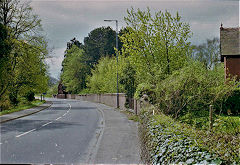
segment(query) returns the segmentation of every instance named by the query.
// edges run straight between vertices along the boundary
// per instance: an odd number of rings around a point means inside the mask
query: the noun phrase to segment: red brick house
[[[240,34],[240,28],[223,28],[221,25],[220,32],[220,47],[221,57],[221,61],[224,62],[225,70],[225,76],[226,78],[234,76],[237,76],[237,79],[240,80]]]

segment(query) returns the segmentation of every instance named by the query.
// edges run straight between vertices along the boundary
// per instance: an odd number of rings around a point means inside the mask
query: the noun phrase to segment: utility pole
[[[116,48],[117,52],[116,53],[117,67],[117,99],[116,97],[117,101],[117,108],[119,108],[119,94],[118,79],[118,20],[105,20],[103,21],[110,22],[114,22],[112,21],[116,22]]]

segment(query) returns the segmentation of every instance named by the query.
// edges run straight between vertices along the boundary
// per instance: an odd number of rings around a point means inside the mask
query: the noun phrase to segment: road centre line
[[[36,130],[37,129],[33,129],[29,131],[22,134],[16,136],[16,137],[20,137],[27,134]]]
[[[32,132],[36,130],[37,129],[32,129],[32,130],[25,132],[16,136],[17,138]],[[69,104],[69,108],[68,111],[62,116],[65,116],[70,110],[71,109],[71,105],[69,103],[68,106]],[[42,125],[42,127],[46,126],[47,125],[52,123],[53,122],[49,122],[47,123]],[[58,120],[62,118],[63,117],[58,117],[58,118],[54,120]],[[3,144],[1,143],[0,143],[1,146]]]
[[[58,117],[58,118],[54,120],[58,120],[62,118],[63,117]]]
[[[52,123],[53,122],[49,122],[47,123],[42,125],[42,127],[46,126],[47,125]]]

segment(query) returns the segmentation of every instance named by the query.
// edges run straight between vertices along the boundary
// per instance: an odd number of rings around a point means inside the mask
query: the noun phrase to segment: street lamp
[[[117,66],[117,108],[119,108],[119,94],[118,79],[118,20],[103,20],[106,22],[116,22],[116,48],[117,52],[116,52]]]

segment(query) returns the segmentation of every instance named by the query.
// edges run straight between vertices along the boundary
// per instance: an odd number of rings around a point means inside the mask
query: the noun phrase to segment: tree
[[[76,40],[75,36],[72,40],[69,40],[71,41],[67,43],[67,50],[71,49],[73,45],[76,45],[77,47],[82,49],[83,48],[83,44],[77,40]]]
[[[209,69],[213,69],[214,68],[216,64],[220,63],[220,43],[219,39],[215,37],[216,38],[211,39],[207,39],[206,42],[206,43],[201,44],[197,46],[193,46],[193,55],[192,53],[193,58],[200,61],[204,63],[205,67]]]
[[[167,75],[171,74],[175,70],[179,69],[184,65],[188,58],[188,53],[190,42],[186,41],[190,38],[191,34],[189,25],[181,21],[181,18],[178,13],[173,17],[167,10],[165,13],[160,11],[155,13],[152,17],[149,7],[146,11],[141,11],[139,8],[136,12],[133,8],[127,11],[128,16],[124,18],[127,25],[128,32],[121,37],[120,38],[123,43],[122,55],[129,56],[130,63],[136,71],[138,84],[147,81],[151,84],[156,84],[156,82],[162,79]]]
[[[1,59],[8,56],[11,51],[11,43],[9,39],[9,33],[7,29],[4,25],[0,23],[0,57]]]
[[[101,27],[93,30],[89,33],[87,37],[84,38],[84,49],[85,53],[88,58],[88,63],[92,68],[96,63],[97,65],[98,61],[101,57],[110,56],[110,57],[115,54],[114,48],[115,44],[116,40],[115,42],[116,33],[109,27]]]
[[[129,62],[126,62],[126,65],[123,67],[121,76],[120,77],[119,83],[123,85],[124,87],[125,93],[127,97],[126,104],[124,105],[129,107],[132,102],[132,100],[134,96],[135,90],[136,92],[135,77],[136,71],[134,69],[130,64]]]
[[[32,13],[32,9],[30,6],[30,2],[28,1],[23,2],[25,3],[20,3],[20,0],[2,0],[0,4],[0,21],[4,26],[9,27],[11,34],[17,39],[22,38],[26,39],[28,35],[29,36],[36,36],[41,30],[42,32],[41,22],[40,24],[41,20],[38,17],[38,16]]]
[[[116,93],[117,85],[116,81],[117,79],[117,70],[116,59],[115,57],[111,57],[105,56],[107,57],[102,57],[99,61],[99,62],[91,72],[92,73],[91,77],[89,74],[87,81],[87,86],[89,89],[91,93]],[[119,67],[118,65],[119,73],[119,77],[122,77],[122,66],[120,65],[124,64],[124,60],[123,62],[121,58],[119,58]],[[120,82],[119,85],[119,92],[124,92],[123,86]]]
[[[63,68],[62,70],[61,79],[63,84],[67,87],[67,91],[70,93],[80,93],[85,87],[86,89],[86,77],[90,72],[90,67],[87,65],[86,60],[86,56],[85,58],[83,49],[80,49],[77,45],[73,45],[70,49],[67,49],[65,53],[65,57],[62,63]]]
[[[47,73],[46,66],[43,61],[48,53],[47,48],[47,43],[44,38],[41,34],[42,29],[41,26],[41,21],[38,16],[33,14],[32,9],[29,4],[29,2],[20,3],[20,0],[3,0],[0,4],[0,22],[3,27],[8,30],[7,39],[4,41],[9,41],[11,44],[11,49],[7,48],[8,52],[7,57],[7,61],[1,62],[1,69],[2,67],[0,80],[1,78],[0,85],[0,99],[7,93],[9,97],[13,104],[17,104],[17,96],[30,91],[35,92],[41,92],[46,91],[47,83]],[[1,27],[1,33],[3,28]],[[2,50],[6,52],[3,48]]]
[[[10,83],[10,87],[9,89],[12,103],[16,104],[17,103],[18,103],[17,99],[19,95],[23,96],[30,91],[36,93],[42,93],[47,91],[48,81],[47,70],[43,60],[45,55],[43,53],[41,49],[37,46],[23,42],[19,42],[18,45],[20,45],[18,51],[21,52],[21,56],[16,56],[16,61],[15,68],[12,73],[13,75]]]
[[[6,95],[4,96],[9,86],[9,83],[11,76],[9,76],[10,73],[9,72],[11,69],[10,60],[9,56],[12,48],[11,46],[11,42],[9,39],[9,34],[7,29],[4,25],[0,23],[0,102],[6,102],[3,100],[7,100],[7,96]],[[2,107],[0,103],[0,108]]]

